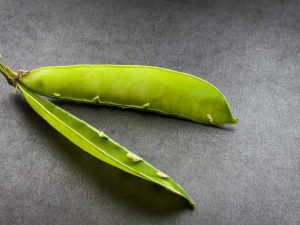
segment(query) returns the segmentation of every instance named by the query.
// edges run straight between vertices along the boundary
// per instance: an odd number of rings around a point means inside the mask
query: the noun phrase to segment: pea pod
[[[70,66],[59,66],[45,67],[33,70],[27,73],[26,76],[22,76],[18,79],[26,87],[36,93],[49,97],[88,103],[118,106],[124,108],[132,108],[160,113],[183,118],[201,123],[218,125],[221,124],[234,124],[239,121],[231,112],[230,107],[224,95],[214,86],[208,82],[202,79],[192,75],[167,69],[148,66],[124,65],[74,65]]]
[[[82,65],[47,67],[29,71],[19,71],[15,73],[8,67],[0,62],[0,71],[6,78],[11,85],[20,88],[30,106],[51,125],[75,144],[94,156],[116,167],[134,175],[160,185],[188,200],[190,204],[194,206],[192,199],[181,187],[166,174],[158,170],[142,159],[114,141],[106,135],[46,100],[35,94],[80,102],[118,106],[124,108],[132,108],[151,111],[184,118],[200,123],[213,124],[233,124],[238,122],[237,118],[232,115],[229,105],[224,95],[213,85],[195,76],[162,68],[146,66],[106,65]]]
[[[177,183],[164,173],[160,171],[138,156],[128,150],[113,140],[105,134],[83,121],[50,102],[33,93],[21,84],[17,84],[30,106],[44,119],[53,127],[72,142],[90,154],[99,159],[128,173],[162,186],[168,190],[183,197],[194,207],[194,203],[191,197]]]

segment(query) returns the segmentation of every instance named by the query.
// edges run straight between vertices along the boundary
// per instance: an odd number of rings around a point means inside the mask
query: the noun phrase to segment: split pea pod
[[[204,80],[195,76],[162,68],[146,66],[106,65],[82,65],[47,67],[37,69],[30,71],[19,71],[15,73],[8,67],[0,62],[0,71],[6,78],[10,84],[20,89],[30,106],[53,127],[75,144],[99,159],[129,173],[154,183],[158,184],[188,200],[190,204],[194,206],[193,200],[180,186],[167,175],[160,171],[101,132],[50,102],[36,94],[80,102],[118,106],[124,108],[132,108],[151,111],[184,118],[197,122],[209,124],[235,124],[239,120],[233,116],[226,98],[216,87]]]
[[[45,67],[33,70],[29,72],[24,76],[19,77],[19,81],[29,89],[38,94],[53,98],[57,98],[79,102],[117,106],[124,108],[131,108],[155,112],[159,113],[183,118],[201,123],[218,125],[221,124],[234,124],[238,122],[237,118],[233,116],[228,103],[224,95],[214,86],[208,82],[202,79],[192,75],[163,68],[148,66],[126,65],[72,65],[70,66],[57,66]]]

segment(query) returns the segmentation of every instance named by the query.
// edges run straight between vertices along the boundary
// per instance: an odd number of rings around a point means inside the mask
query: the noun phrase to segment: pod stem
[[[0,61],[0,73],[2,73],[10,85],[15,86],[16,76],[17,76],[16,73],[7,66],[2,63],[2,61]]]
[[[23,76],[27,75],[30,72],[26,70],[19,70],[16,72],[15,72],[7,66],[6,65],[2,63],[1,56],[0,54],[0,73],[2,73],[10,85],[16,87],[18,79],[19,79]]]

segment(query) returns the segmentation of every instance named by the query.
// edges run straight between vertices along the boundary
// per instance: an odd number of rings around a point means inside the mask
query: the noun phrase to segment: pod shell
[[[174,193],[179,195],[186,199],[193,208],[195,204],[191,198],[180,185],[163,173],[147,162],[125,148],[103,133],[90,125],[45,99],[27,89],[22,84],[18,84],[18,88],[20,89],[29,105],[44,119],[54,128],[72,142],[88,153],[101,160],[126,172],[159,185]],[[141,160],[136,160],[138,158]]]
[[[163,68],[147,66],[123,65],[74,65],[70,66],[61,66],[45,67],[34,70],[19,80],[28,88],[37,93],[48,97],[65,99],[80,102],[118,106],[124,108],[132,108],[156,112],[169,115],[180,117],[200,123],[211,124],[233,124],[238,122],[238,119],[233,116],[231,112],[230,107],[224,95],[214,86],[208,82],[202,79],[192,75]]]

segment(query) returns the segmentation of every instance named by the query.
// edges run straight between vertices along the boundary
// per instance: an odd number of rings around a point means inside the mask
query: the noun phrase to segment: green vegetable
[[[72,142],[95,157],[122,170],[139,177],[162,186],[172,192],[184,197],[193,207],[195,204],[191,198],[176,182],[160,171],[138,156],[132,153],[122,146],[114,141],[104,133],[96,129],[90,125],[74,116],[50,102],[33,93],[21,84],[17,84],[30,106],[53,127]]]
[[[194,202],[188,194],[174,181],[166,174],[158,170],[141,158],[117,143],[102,132],[97,130],[91,126],[38,95],[86,103],[112,105],[124,108],[132,108],[151,111],[184,118],[197,122],[209,124],[235,124],[239,120],[233,116],[226,99],[222,93],[210,83],[192,75],[161,68],[148,66],[96,65],[84,65],[45,67],[30,71],[19,71],[15,73],[8,67],[0,62],[0,71],[10,84],[20,89],[30,106],[53,127],[75,144],[97,158],[122,170],[139,177],[162,186],[172,192],[184,197],[194,207]]]
[[[156,112],[183,118],[202,123],[218,125],[221,124],[233,124],[239,121],[232,114],[228,102],[224,96],[216,87],[200,78],[187,74],[157,67],[128,65],[74,65],[72,66],[57,66],[40,68],[31,71],[19,79],[26,87],[34,92],[48,97],[65,99],[75,101],[96,104],[112,105],[124,108],[132,108]]]

